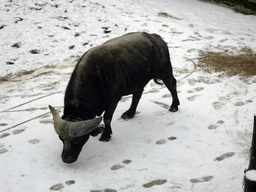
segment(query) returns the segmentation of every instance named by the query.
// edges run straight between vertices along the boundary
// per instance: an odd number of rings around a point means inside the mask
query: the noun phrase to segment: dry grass
[[[236,54],[223,50],[225,51],[217,52],[201,51],[199,55],[199,62],[198,67],[200,67],[204,70],[210,73],[213,71],[216,72],[224,72],[228,75],[230,76],[239,75],[247,77],[256,75],[256,54],[250,48],[246,48],[239,50]]]

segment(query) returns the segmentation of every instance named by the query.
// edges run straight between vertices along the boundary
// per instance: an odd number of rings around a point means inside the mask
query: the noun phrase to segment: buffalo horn
[[[61,119],[61,118],[56,110],[50,105],[49,106],[49,110],[50,108],[53,118],[54,124],[54,128],[57,134],[64,139],[65,138],[76,138],[84,135],[89,133],[95,129],[97,128],[97,127],[100,123],[102,119],[102,117],[95,118],[95,119],[80,121],[76,122],[72,122]]]

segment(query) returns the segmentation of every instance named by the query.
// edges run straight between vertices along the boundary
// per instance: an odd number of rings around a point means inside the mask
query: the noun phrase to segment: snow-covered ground
[[[0,81],[0,102],[1,106],[0,117],[0,149],[1,191],[6,192],[27,191],[36,192],[56,190],[65,192],[72,191],[164,191],[183,192],[228,191],[233,192],[242,191],[244,171],[248,166],[248,156],[251,140],[253,116],[256,112],[256,76],[245,79],[238,76],[228,77],[216,73],[208,74],[196,67],[199,50],[229,50],[235,52],[245,47],[256,49],[256,17],[236,13],[229,9],[215,5],[194,0],[111,0],[107,1],[99,0],[82,1],[64,0],[55,1],[43,0],[39,1],[27,0],[2,0],[0,4],[0,77],[12,77],[7,81]],[[150,82],[146,87],[138,108],[138,114],[132,119],[128,121],[120,119],[121,114],[129,108],[131,97],[122,98],[115,113],[112,124],[113,134],[111,142],[100,142],[98,137],[91,137],[83,149],[76,163],[69,165],[63,163],[60,156],[63,145],[54,131],[48,107],[49,103],[62,111],[64,91],[77,60],[85,51],[110,39],[133,31],[144,31],[161,35],[168,44],[175,76],[178,81],[178,94],[181,104],[178,112],[172,114],[166,109],[171,103],[171,96],[166,88]]]

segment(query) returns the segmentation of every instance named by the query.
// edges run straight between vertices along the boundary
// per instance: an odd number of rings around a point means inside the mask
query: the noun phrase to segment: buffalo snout
[[[88,140],[90,136],[88,133],[87,135],[69,140],[62,139],[61,136],[60,139],[62,140],[63,144],[63,149],[62,154],[61,156],[64,163],[69,163],[67,164],[73,163],[77,160],[80,153],[81,152],[84,145]]]

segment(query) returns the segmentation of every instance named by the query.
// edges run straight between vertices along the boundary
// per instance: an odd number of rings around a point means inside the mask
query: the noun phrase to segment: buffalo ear
[[[91,132],[90,131],[90,135],[94,137],[103,132],[105,129],[104,125],[100,125],[100,126],[96,128],[96,129]]]

